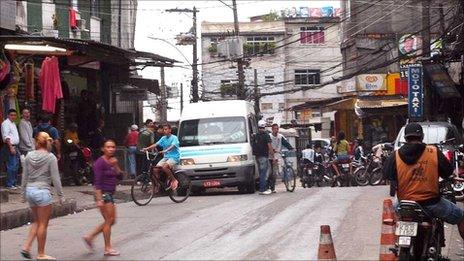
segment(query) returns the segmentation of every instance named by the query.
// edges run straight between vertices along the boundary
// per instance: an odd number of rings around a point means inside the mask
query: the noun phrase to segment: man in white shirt
[[[2,138],[5,144],[5,153],[8,153],[8,158],[6,167],[7,169],[7,177],[6,184],[7,188],[12,189],[17,189],[16,182],[17,175],[19,168],[19,150],[18,146],[20,141],[18,130],[15,121],[17,117],[17,111],[11,108],[8,112],[8,118],[1,124],[1,128]]]
[[[272,132],[268,135],[270,135],[272,147],[274,152],[274,157],[270,159],[270,163],[272,167],[270,173],[268,180],[269,188],[272,192],[272,193],[276,193],[275,187],[276,179],[276,175],[280,173],[281,165],[278,163],[281,159],[281,154],[283,147],[287,148],[289,150],[293,150],[293,147],[291,145],[283,135],[279,133],[279,124],[272,124]]]

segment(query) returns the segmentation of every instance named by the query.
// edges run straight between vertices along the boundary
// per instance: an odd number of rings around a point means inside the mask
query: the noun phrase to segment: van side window
[[[256,125],[255,117],[252,115],[251,114],[248,118],[249,129],[250,135],[251,136],[257,132]]]

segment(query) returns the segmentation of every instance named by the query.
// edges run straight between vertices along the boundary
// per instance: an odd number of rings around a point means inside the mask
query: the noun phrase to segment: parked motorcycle
[[[440,149],[448,160],[453,164],[454,174],[455,179],[453,181],[452,186],[456,201],[464,202],[464,180],[463,182],[464,176],[464,145],[454,146],[454,148],[450,149],[449,148],[445,149],[444,144],[454,140],[454,138],[447,140],[443,141],[438,144],[439,149]]]
[[[376,164],[376,167],[371,170],[369,184],[375,186],[380,185],[384,182],[383,177],[382,169],[385,162],[390,156],[393,153],[394,149],[393,145],[390,143],[384,143],[376,145],[372,150],[374,155],[376,159],[374,159]],[[376,152],[380,149],[379,153]]]
[[[71,140],[66,140],[65,146],[65,150],[64,159],[68,167],[68,171],[71,175],[67,178],[71,180],[75,185],[82,185],[92,183],[93,179],[92,158],[92,153],[90,148],[76,144]]]
[[[366,186],[370,183],[371,172],[375,166],[374,159],[372,152],[365,157],[357,161],[353,161],[353,170],[354,168],[353,176],[354,182],[359,186]]]
[[[396,251],[399,257],[399,260],[443,260],[441,253],[441,248],[445,246],[444,231],[444,225],[442,220],[432,217],[417,203],[413,201],[403,200],[399,202],[398,209],[398,220],[395,233],[397,237]],[[448,181],[442,181],[440,184],[440,189],[442,196],[449,199],[454,196]]]

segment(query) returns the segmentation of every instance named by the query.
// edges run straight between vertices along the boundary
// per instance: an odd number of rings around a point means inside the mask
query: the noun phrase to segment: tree
[[[271,11],[269,14],[263,15],[262,19],[264,22],[268,22],[280,20],[281,17],[280,16],[276,11]]]

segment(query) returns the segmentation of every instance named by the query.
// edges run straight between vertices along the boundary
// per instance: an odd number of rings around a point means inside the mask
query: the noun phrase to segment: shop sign
[[[354,77],[353,78],[347,79],[340,82],[340,85],[337,86],[337,92],[340,94],[342,94],[356,92],[356,81]]]
[[[144,101],[148,99],[147,91],[143,89],[131,89],[129,90],[122,90],[120,93],[119,97],[120,101]]]
[[[341,13],[341,8],[335,8],[331,6],[326,6],[328,7],[316,8],[301,7],[297,8],[295,7],[287,8],[285,9],[280,11],[280,14],[282,18],[298,18],[319,17],[340,17]]]
[[[386,74],[362,74],[357,76],[357,89],[360,91],[368,92],[385,91],[387,90],[386,81]]]
[[[423,99],[424,99],[423,95],[424,93],[422,81],[422,66],[410,66],[408,69],[408,86],[409,84],[408,93],[408,110],[410,118],[419,118],[423,117],[423,109],[424,103]]]

